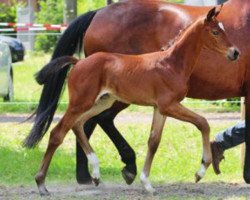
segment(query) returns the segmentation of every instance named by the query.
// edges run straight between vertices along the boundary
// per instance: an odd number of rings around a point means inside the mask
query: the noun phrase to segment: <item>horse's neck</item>
[[[195,24],[190,26],[180,37],[180,39],[176,41],[176,43],[166,52],[168,53],[167,58],[172,66],[182,72],[183,73],[184,71],[185,76],[190,76],[197,61],[203,46],[203,45],[200,39],[201,39],[201,34],[202,28],[201,22],[195,23]]]

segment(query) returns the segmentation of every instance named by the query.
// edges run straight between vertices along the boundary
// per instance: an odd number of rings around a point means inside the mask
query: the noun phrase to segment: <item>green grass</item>
[[[194,174],[200,165],[201,155],[201,136],[194,126],[184,123],[171,120],[165,127],[162,140],[154,161],[150,177],[153,182],[163,182],[167,183],[172,182],[185,182],[194,180]],[[34,177],[39,167],[40,162],[43,156],[48,139],[48,133],[37,149],[32,150],[28,150],[21,147],[21,142],[28,133],[32,124],[21,124],[5,123],[0,125],[0,183],[5,185],[30,184],[34,184]],[[120,171],[124,165],[121,163],[119,155],[111,142],[103,132],[98,128],[92,138],[91,143],[100,160],[101,177],[103,181],[123,182]],[[56,182],[75,182],[75,138],[71,132],[67,136],[62,145],[55,154],[50,167],[47,180],[51,183]],[[123,135],[135,150],[137,156],[138,174],[141,171],[146,154],[147,144],[147,140],[149,133],[150,125],[138,122],[133,124],[129,123],[117,124],[119,129]],[[238,147],[226,152],[226,162],[222,162],[221,168],[223,173],[217,177],[210,168],[203,181],[206,182],[215,181],[238,182],[242,182],[242,170],[240,164],[240,151]],[[218,131],[224,129],[234,123],[211,123],[212,135]],[[137,177],[136,182],[140,182]]]

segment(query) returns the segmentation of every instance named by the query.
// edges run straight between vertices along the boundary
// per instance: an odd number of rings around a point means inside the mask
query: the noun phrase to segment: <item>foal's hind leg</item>
[[[203,117],[197,114],[186,108],[179,103],[176,103],[171,105],[166,109],[168,110],[164,110],[164,108],[161,108],[161,113],[165,114],[168,116],[173,117],[180,120],[192,123],[193,124],[200,130],[202,134],[203,150],[202,161],[200,170],[195,174],[196,182],[197,182],[202,178],[203,178],[208,167],[211,163],[212,159],[210,145],[209,141],[209,137],[210,129],[207,120]]]
[[[151,185],[150,181],[148,179],[152,163],[153,159],[159,145],[161,138],[162,132],[166,118],[166,117],[160,114],[158,108],[154,108],[154,112],[151,130],[150,136],[148,140],[148,149],[146,158],[142,173],[141,174],[140,178],[143,185],[148,192],[153,193],[154,193],[155,190],[154,189]]]
[[[49,140],[47,149],[41,164],[40,169],[35,178],[39,190],[40,196],[49,195],[49,193],[45,186],[45,180],[48,169],[52,158],[56,150],[62,143],[64,138],[67,133],[71,128],[79,116],[79,113],[73,113],[68,109],[64,116],[56,126],[51,132]]]
[[[88,139],[82,128],[82,124],[83,124],[88,120],[94,116],[95,116],[112,106],[115,100],[113,97],[108,94],[105,94],[100,98],[90,110],[81,116],[81,120],[80,120],[75,124],[73,128],[72,128],[77,138],[77,139],[81,146],[84,152],[85,153],[90,164],[93,169],[92,172],[92,179],[96,186],[97,184],[98,186],[100,177],[99,168],[99,164],[98,159],[89,143]]]
[[[77,138],[77,140],[87,157],[88,160],[93,169],[92,172],[92,179],[95,185],[97,186],[99,183],[100,174],[99,169],[99,162],[97,157],[88,141],[88,139],[86,135],[83,131],[82,126],[82,120],[81,122],[76,124],[72,129]]]
[[[127,165],[122,169],[122,175],[125,180],[127,184],[131,184],[134,180],[137,174],[136,159],[135,152],[123,137],[120,132],[116,128],[114,123],[114,119],[119,112],[127,107],[129,105],[116,101],[111,107],[103,112],[87,121],[84,126],[84,131],[89,139],[97,122],[112,141],[115,145],[121,157],[122,162]],[[87,184],[91,179],[88,170],[87,162],[87,158],[83,152],[78,142],[77,144],[77,179],[78,183]]]

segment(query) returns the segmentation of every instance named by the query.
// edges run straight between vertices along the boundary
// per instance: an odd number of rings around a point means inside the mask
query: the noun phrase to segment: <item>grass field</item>
[[[153,164],[152,172],[150,177],[153,182],[165,182],[194,181],[194,174],[199,167],[201,158],[201,139],[200,134],[194,126],[173,120],[170,120],[170,122],[164,130],[163,138]],[[31,124],[20,124],[6,123],[0,125],[0,183],[5,185],[28,184],[34,184],[34,176],[37,171],[47,143],[48,133],[37,149],[29,150],[25,149],[21,146],[21,142],[30,130]],[[99,127],[91,140],[91,142],[100,160],[101,175],[103,181],[123,182],[120,172],[123,166],[119,156],[113,145]],[[48,173],[48,182],[74,182],[75,174],[75,138],[71,132],[66,138],[63,144],[58,150],[55,155]],[[137,156],[138,172],[141,171],[146,152],[148,135],[151,124],[136,123],[117,123],[119,129],[127,140],[135,150]],[[237,182],[242,181],[242,170],[240,166],[240,151],[238,147],[226,152],[226,162],[222,162],[222,175],[216,176],[210,167],[203,181],[222,181]],[[225,123],[212,123],[212,134],[227,127],[234,122],[227,122]]]

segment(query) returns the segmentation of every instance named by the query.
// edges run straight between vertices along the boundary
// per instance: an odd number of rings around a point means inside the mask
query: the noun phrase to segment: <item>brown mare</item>
[[[211,7],[195,7],[168,3],[157,0],[125,0],[121,2],[113,4],[97,11],[92,11],[80,16],[69,26],[60,39],[55,49],[52,59],[66,55],[73,55],[76,50],[78,42],[84,43],[84,49],[87,56],[99,51],[114,52],[128,54],[139,54],[157,51],[168,44],[178,33],[182,29],[200,16],[206,14]],[[229,37],[241,51],[241,59],[237,62],[230,63],[215,52],[208,50],[203,50],[190,79],[187,97],[212,100],[234,97],[246,96],[246,128],[247,132],[246,145],[246,156],[244,172],[244,177],[246,182],[250,182],[250,128],[249,124],[250,120],[250,84],[249,86],[250,75],[249,70],[250,56],[248,56],[250,48],[250,37],[247,37],[250,31],[250,24],[248,19],[250,15],[250,4],[249,0],[229,0],[224,6],[220,15],[219,19],[224,25]],[[90,137],[97,123],[100,125],[114,143],[119,152],[122,160],[126,165],[123,170],[123,175],[127,183],[132,183],[136,174],[136,169],[135,154],[133,150],[119,132],[114,125],[113,120],[118,113],[129,105],[117,101],[112,107],[87,122],[84,127],[86,135]],[[36,115],[35,122],[32,131],[34,133],[40,133],[31,138],[38,142],[49,127],[54,115],[64,82],[69,66],[65,68],[51,77],[44,85]],[[82,152],[78,144],[77,159],[77,180],[81,183],[85,183],[91,180],[87,166],[86,157]],[[35,146],[27,140],[25,145],[29,147]]]
[[[51,132],[47,149],[39,171],[35,178],[41,195],[47,195],[49,194],[45,186],[45,179],[50,162],[56,150],[62,143],[68,131],[72,129],[87,157],[90,164],[93,169],[92,177],[96,185],[98,185],[100,176],[98,160],[82,128],[86,121],[102,112],[111,106],[116,101],[154,107],[154,113],[150,136],[148,142],[148,150],[143,170],[140,178],[143,185],[148,192],[155,192],[148,178],[152,162],[160,141],[163,127],[167,116],[173,117],[180,120],[190,122],[196,126],[202,133],[203,150],[201,168],[196,174],[196,180],[199,181],[204,175],[207,168],[212,161],[209,140],[209,126],[206,119],[182,106],[180,102],[186,95],[189,87],[188,83],[193,70],[202,49],[206,48],[224,55],[226,60],[237,60],[239,53],[228,40],[223,29],[223,25],[216,20],[217,13],[214,8],[208,12],[207,16],[198,19],[193,23],[181,34],[176,42],[167,51],[163,51],[135,56],[122,54],[99,52],[79,61],[75,57],[66,56],[53,60],[37,74],[37,80],[40,84],[44,84],[49,77],[56,73],[69,64],[75,64],[68,76],[69,105],[65,114],[56,126]]]

